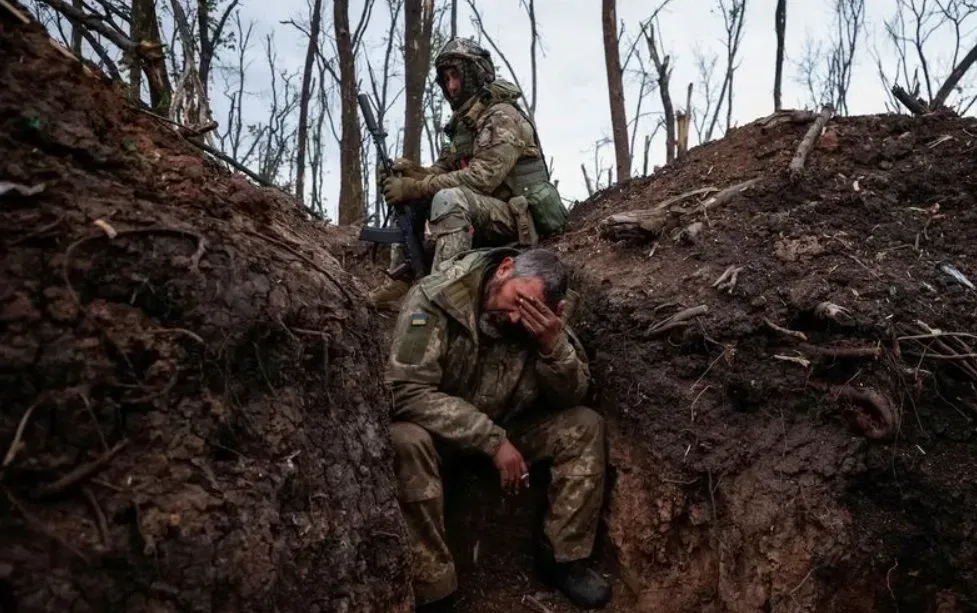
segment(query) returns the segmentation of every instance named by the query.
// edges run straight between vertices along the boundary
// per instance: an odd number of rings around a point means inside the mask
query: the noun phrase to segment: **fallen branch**
[[[16,8],[11,3],[6,0],[0,0],[0,7],[2,7],[8,11],[16,18],[26,25],[30,24],[30,19]]]
[[[689,209],[676,209],[676,211],[682,214],[689,214],[697,212],[706,212],[712,209],[724,205],[735,196],[749,189],[759,181],[759,178],[753,178],[723,189],[700,204],[696,207]]]
[[[521,600],[521,602],[525,607],[534,611],[537,613],[554,613],[551,609],[543,604],[537,599],[530,595],[524,595]]]
[[[646,336],[653,337],[661,335],[674,329],[690,325],[690,320],[696,317],[706,314],[708,311],[708,305],[700,305],[698,306],[685,309],[657,323],[650,326],[646,332]]]
[[[31,494],[37,498],[57,495],[72,487],[80,484],[90,477],[104,469],[119,452],[127,446],[128,440],[123,440],[94,460],[81,465],[77,467],[54,482],[37,487]]]
[[[109,534],[106,517],[94,493],[87,487],[82,488],[82,494],[91,507],[96,519],[97,526],[105,549],[109,549],[111,544]]]
[[[3,460],[2,465],[0,465],[0,469],[5,468],[13,462],[19,450],[22,436],[28,422],[34,410],[42,403],[40,399],[27,408],[18,424],[14,437]]]
[[[820,113],[806,133],[789,165],[789,172],[792,177],[796,177],[803,169],[807,158],[821,134],[827,122],[835,110],[830,105],[826,105],[822,109]]]
[[[815,119],[816,115],[813,111],[807,110],[781,110],[771,114],[754,122],[763,130],[767,130],[775,126],[787,123],[806,123]]]
[[[899,85],[894,85],[891,89],[893,96],[915,115],[925,115],[929,110],[925,104],[920,100],[912,95]]]
[[[243,173],[264,187],[279,188],[275,184],[263,178],[229,156],[202,142],[190,139],[185,141],[213,156],[227,163],[239,171]]]
[[[793,330],[780,326],[765,318],[764,322],[768,327],[774,331],[786,336],[797,339],[801,341],[806,342],[809,338],[802,332]]]
[[[711,287],[716,288],[719,292],[725,291],[730,294],[737,284],[738,274],[742,271],[743,267],[734,265],[728,267],[717,280],[713,283]]]
[[[876,358],[882,355],[882,347],[878,345],[874,346],[821,346],[806,344],[799,346],[800,351],[816,356],[839,358]]]

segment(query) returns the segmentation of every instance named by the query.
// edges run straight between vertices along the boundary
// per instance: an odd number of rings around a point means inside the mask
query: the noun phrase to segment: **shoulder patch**
[[[403,364],[412,365],[417,365],[421,363],[436,332],[438,320],[436,315],[419,310],[410,314],[400,337],[395,344],[396,348],[395,355],[397,361]]]

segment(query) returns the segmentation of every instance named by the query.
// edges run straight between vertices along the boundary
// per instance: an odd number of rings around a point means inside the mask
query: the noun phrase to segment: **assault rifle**
[[[420,216],[409,204],[398,203],[393,205],[393,214],[396,227],[388,228],[363,225],[359,239],[380,244],[403,243],[405,248],[407,264],[411,269],[416,280],[426,275],[426,257],[422,242],[424,220],[416,218]],[[365,121],[368,131],[372,137],[379,161],[383,166],[387,176],[395,176],[393,164],[387,153],[385,142],[386,132],[378,125],[374,116],[370,98],[368,94],[361,93],[357,96],[360,109]],[[392,276],[403,275],[403,269],[391,272]]]

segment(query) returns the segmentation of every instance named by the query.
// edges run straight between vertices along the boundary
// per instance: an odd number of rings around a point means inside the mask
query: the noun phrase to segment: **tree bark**
[[[777,41],[775,71],[774,92],[774,110],[779,111],[782,107],[782,102],[781,95],[785,40],[786,20],[786,0],[777,0],[775,15],[775,28]]]
[[[618,182],[631,178],[630,168],[631,162],[628,141],[628,135],[618,37],[617,32],[616,0],[602,0],[602,19],[604,50],[613,138],[615,147],[617,179]]]
[[[451,38],[455,38],[457,36],[458,14],[458,0],[451,0],[451,13],[450,36]]]
[[[74,54],[80,57],[82,52],[83,28],[78,23],[73,23],[72,28],[71,47]],[[80,11],[83,9],[83,5],[82,0],[73,0],[73,6]]]
[[[141,65],[147,79],[150,91],[150,101],[153,111],[163,116],[169,116],[170,105],[172,97],[172,89],[163,52],[156,9],[154,0],[133,0],[131,12],[131,37],[136,46],[132,51],[132,57],[137,66]],[[139,94],[137,89],[132,94],[138,100]]]
[[[404,61],[405,69],[405,100],[404,145],[403,156],[419,162],[421,157],[421,143],[423,128],[423,108],[425,84],[430,64],[431,48],[431,37],[433,26],[433,0],[406,0],[404,9],[405,27]]]
[[[339,59],[340,79],[341,130],[340,147],[340,173],[341,181],[338,208],[338,224],[345,225],[361,223],[364,218],[361,153],[360,148],[361,138],[356,97],[356,83],[355,60],[352,37],[349,24],[349,0],[334,0],[334,21],[335,35]]]
[[[305,165],[308,136],[308,113],[311,94],[311,84],[313,76],[313,67],[315,59],[321,20],[321,8],[322,0],[314,0],[310,22],[309,35],[300,96],[299,119],[297,138],[295,194],[301,204],[305,202],[304,195]]]
[[[935,110],[944,105],[946,100],[957,84],[970,67],[977,59],[977,45],[975,45],[959,63],[954,68],[943,84],[930,104],[930,108]]]

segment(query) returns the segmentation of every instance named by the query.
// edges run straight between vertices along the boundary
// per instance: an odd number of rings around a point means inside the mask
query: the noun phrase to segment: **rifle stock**
[[[410,207],[402,203],[393,205],[395,228],[362,227],[360,239],[366,241],[385,244],[404,243],[407,258],[416,280],[426,275],[426,258],[418,231],[418,227],[423,232],[423,219],[420,224],[415,223],[413,212]],[[394,172],[392,162],[387,153],[385,143],[386,133],[375,119],[369,94],[359,93],[357,98],[367,129],[373,139],[379,161],[383,166],[387,176],[393,176]]]

